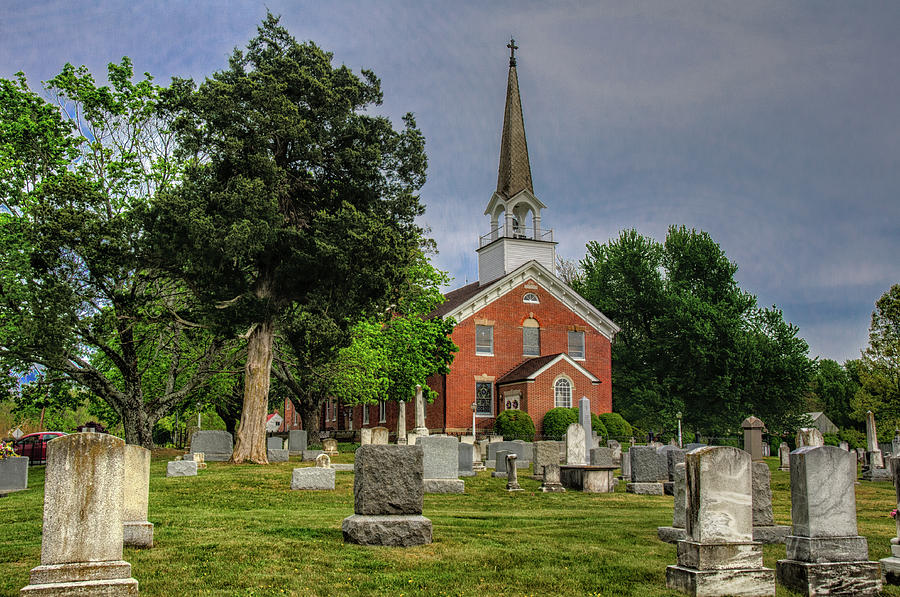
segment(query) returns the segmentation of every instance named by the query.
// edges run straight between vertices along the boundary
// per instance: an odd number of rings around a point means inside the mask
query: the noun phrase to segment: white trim
[[[444,315],[445,319],[452,316],[458,323],[470,317],[482,309],[520,286],[530,279],[559,301],[605,337],[611,341],[620,328],[606,316],[537,261],[532,260],[491,284],[486,288]]]
[[[530,375],[524,380],[513,381],[509,382],[504,382],[503,385],[507,383],[521,383],[521,381],[530,381],[535,379],[551,367],[561,360],[565,360],[583,375],[589,379],[593,384],[600,383],[602,381],[580,365],[565,353],[561,353],[555,358]]]
[[[573,402],[574,402],[573,398],[575,394],[575,383],[569,376],[564,373],[560,373],[554,380],[551,386],[554,391],[554,408],[560,407],[557,403],[556,391],[558,382],[562,380],[566,381],[569,386],[569,402],[568,406],[562,406],[562,408],[572,408]]]

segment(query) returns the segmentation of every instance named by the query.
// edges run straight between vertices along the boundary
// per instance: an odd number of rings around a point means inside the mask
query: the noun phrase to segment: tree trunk
[[[271,319],[257,325],[250,334],[244,376],[244,398],[241,419],[235,437],[235,445],[231,463],[253,462],[259,464],[268,464],[265,432],[271,369],[273,354],[274,324]]]
[[[147,449],[152,449],[154,445],[153,441],[152,430],[155,423],[155,419],[150,417],[144,408],[140,406],[123,409],[122,415],[122,419],[125,435],[125,440],[127,444],[138,445]],[[137,402],[142,402],[139,397]]]
[[[307,431],[308,442],[317,444],[319,441],[319,413],[321,404],[315,401],[303,400],[301,404],[294,403],[301,416],[303,428]]]

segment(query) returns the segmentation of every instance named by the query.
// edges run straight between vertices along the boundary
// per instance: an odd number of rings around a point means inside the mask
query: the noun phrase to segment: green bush
[[[866,438],[865,434],[855,429],[840,429],[838,436],[841,441],[847,441],[851,449],[861,448],[866,449]]]
[[[562,440],[569,425],[578,421],[577,412],[571,408],[559,407],[549,410],[545,415],[542,422],[542,435],[544,439],[555,440]]]
[[[527,412],[518,410],[504,410],[496,419],[494,425],[495,433],[501,434],[506,441],[510,441],[519,439],[529,442],[533,441],[536,432],[534,424],[530,416]]]
[[[629,438],[633,435],[633,430],[631,425],[618,413],[604,413],[599,415],[599,418],[604,425],[607,431],[609,437],[618,439]]]
[[[592,430],[597,433],[597,435],[608,439],[608,431],[604,424],[598,415],[591,413],[591,420]]]
[[[840,442],[839,434],[825,433],[827,434],[823,434],[824,444],[828,446],[838,446]]]

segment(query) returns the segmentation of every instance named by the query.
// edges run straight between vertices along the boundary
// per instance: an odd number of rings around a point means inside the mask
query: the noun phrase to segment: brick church
[[[446,293],[446,300],[431,316],[453,317],[458,323],[451,336],[459,348],[449,374],[429,377],[428,384],[438,395],[426,408],[426,425],[432,433],[472,434],[473,417],[480,436],[491,429],[496,416],[505,409],[528,411],[540,436],[542,419],[547,411],[557,406],[574,407],[582,396],[589,397],[593,413],[611,412],[611,342],[619,327],[556,276],[556,243],[553,230],[542,228],[542,210],[547,207],[534,193],[516,70],[515,44],[511,41],[506,101],[501,138],[498,183],[484,211],[490,222],[489,231],[477,240],[479,280]],[[346,432],[382,425],[396,432],[398,403],[386,400],[378,404],[352,407],[329,402],[322,409],[320,429]],[[415,428],[412,396],[406,410],[407,430]],[[291,423],[292,412],[285,412],[285,424]]]

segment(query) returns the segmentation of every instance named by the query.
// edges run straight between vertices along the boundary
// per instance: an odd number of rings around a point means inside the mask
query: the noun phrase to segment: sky
[[[420,193],[427,210],[420,223],[429,227],[440,252],[432,261],[454,277],[453,288],[477,279],[477,238],[490,230],[484,210],[496,186],[510,35],[516,39],[519,79],[535,192],[545,205],[541,227],[554,228],[558,254],[577,261],[584,257],[586,242],[606,242],[628,228],[662,241],[670,224],[706,230],[738,267],[738,283],[764,306],[777,305],[809,344],[811,358],[855,359],[866,345],[873,303],[900,279],[900,41],[900,3],[893,1],[710,1],[487,2],[475,1],[101,0],[80,3],[52,0],[5,0],[0,25],[0,78],[23,70],[33,88],[58,73],[65,62],[87,66],[102,81],[108,63],[129,55],[137,72],[149,72],[163,85],[174,76],[201,79],[226,67],[228,54],[252,38],[268,7],[298,40],[315,42],[353,70],[371,69],[381,78],[385,103],[376,109],[400,126],[403,113],[413,112],[426,138],[428,181]]]

